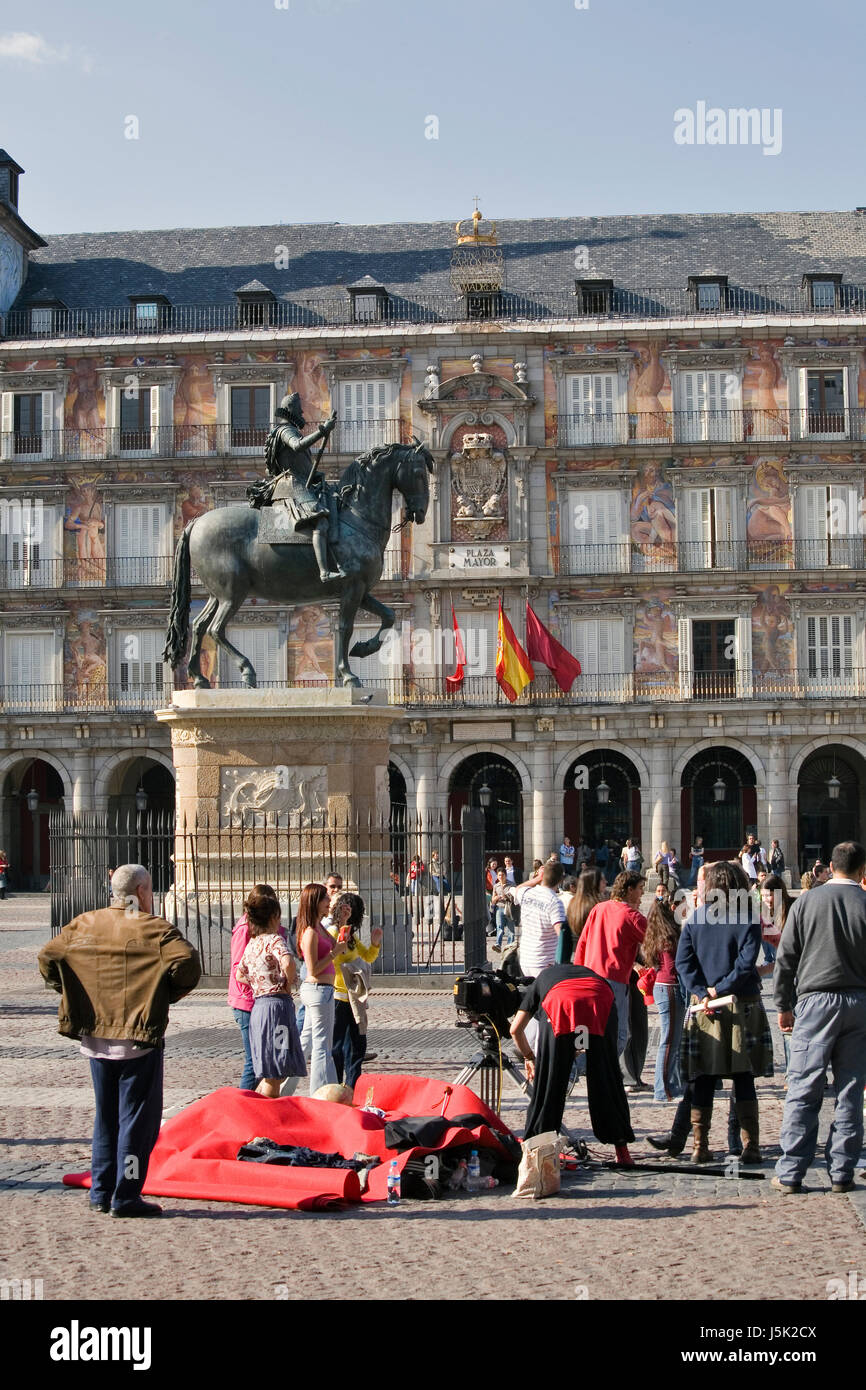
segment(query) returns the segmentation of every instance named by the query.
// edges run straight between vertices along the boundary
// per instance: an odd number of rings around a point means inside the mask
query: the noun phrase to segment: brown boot
[[[760,1164],[762,1160],[759,1144],[759,1116],[757,1100],[736,1103],[736,1113],[740,1125],[743,1150],[739,1157],[739,1161],[744,1164]]]
[[[708,1146],[708,1142],[712,1113],[712,1107],[708,1108],[692,1108],[691,1115],[694,1143],[693,1151],[691,1155],[691,1162],[695,1164],[712,1162],[712,1155]]]

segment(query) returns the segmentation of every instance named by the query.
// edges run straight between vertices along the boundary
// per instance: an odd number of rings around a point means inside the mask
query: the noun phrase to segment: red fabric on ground
[[[385,1122],[407,1116],[442,1114],[447,1092],[444,1116],[479,1113],[488,1122],[472,1130],[457,1128],[446,1131],[437,1150],[470,1143],[508,1157],[495,1133],[510,1133],[506,1125],[467,1087],[415,1076],[363,1075],[354,1090],[355,1106],[363,1105],[372,1086],[374,1105],[386,1112],[386,1120],[350,1106],[301,1098],[273,1100],[232,1087],[222,1088],[195,1102],[163,1125],[150,1161],[143,1195],[192,1198],[302,1210],[318,1210],[386,1198],[390,1159],[396,1158],[401,1171],[410,1157],[435,1151],[430,1148],[395,1151],[385,1148]],[[352,1170],[277,1166],[238,1161],[236,1155],[242,1145],[257,1136],[349,1157],[360,1151],[384,1160],[370,1173],[369,1188],[362,1198],[358,1175]],[[90,1173],[64,1175],[65,1185],[89,1188]]]

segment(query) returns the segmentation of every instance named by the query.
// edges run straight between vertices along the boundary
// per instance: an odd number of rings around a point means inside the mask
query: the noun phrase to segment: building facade
[[[842,834],[866,834],[866,538],[866,212],[530,220],[499,225],[296,226],[38,237],[18,213],[20,166],[0,150],[0,838],[23,882],[44,882],[48,869],[47,810],[60,803],[77,810],[172,805],[171,746],[153,713],[187,677],[161,664],[175,543],[184,525],[210,508],[245,501],[246,486],[264,473],[262,447],[281,396],[297,390],[309,422],[339,412],[324,469],[331,478],[368,449],[420,436],[436,460],[425,525],[403,528],[397,505],[378,595],[398,614],[392,642],[354,669],[401,708],[392,750],[392,799],[427,816],[453,818],[487,786],[488,851],[543,858],[563,837],[639,841],[647,853],[665,839],[685,852],[700,833],[712,856],[736,851],[748,829],[780,839],[790,866],[825,853]],[[332,677],[334,606],[294,609],[250,601],[228,632],[267,684],[326,682]],[[522,640],[527,601],[583,668],[568,694],[543,670],[512,705],[494,681],[498,600]],[[467,656],[462,687],[445,684],[455,665],[452,608]],[[206,672],[220,685],[240,679],[205,643]]]

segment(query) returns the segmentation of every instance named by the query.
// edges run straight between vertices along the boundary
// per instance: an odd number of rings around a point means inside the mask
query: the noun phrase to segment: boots
[[[712,1106],[705,1108],[691,1108],[691,1120],[693,1132],[694,1144],[691,1160],[693,1164],[707,1163],[712,1161],[712,1155],[708,1146],[708,1142],[712,1113]]]
[[[757,1100],[736,1103],[736,1111],[744,1147],[739,1157],[741,1164],[760,1164],[762,1160],[759,1144],[759,1116]]]
[[[683,1136],[672,1130],[666,1134],[648,1135],[647,1140],[652,1147],[666,1152],[674,1157],[680,1155],[685,1147],[688,1135]]]

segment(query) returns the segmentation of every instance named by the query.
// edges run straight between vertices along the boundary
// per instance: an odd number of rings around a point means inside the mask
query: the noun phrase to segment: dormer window
[[[386,316],[389,297],[385,287],[377,283],[371,276],[367,276],[347,287],[351,303],[351,322],[356,323],[381,322]]]
[[[840,307],[842,275],[833,273],[810,273],[803,276],[803,286],[809,307],[815,310],[834,310]]]
[[[726,307],[727,295],[727,277],[712,274],[689,277],[688,288],[692,309],[699,313],[719,313]]]
[[[466,313],[467,319],[478,320],[494,319],[501,315],[502,295],[497,292],[475,292],[465,295]]]
[[[161,331],[165,327],[170,302],[165,296],[153,293],[129,296],[132,307],[132,331],[142,333]]]
[[[66,311],[66,304],[51,295],[50,291],[44,290],[35,295],[26,306],[26,310],[29,315],[29,326],[31,334],[48,336],[55,332],[58,326],[57,315],[59,311]]]
[[[612,308],[613,280],[596,278],[575,281],[575,294],[578,301],[578,312],[586,315],[599,316],[609,314]]]
[[[267,327],[273,322],[273,307],[277,298],[270,289],[259,281],[255,280],[246,284],[235,291],[238,304],[238,322],[240,327]]]

